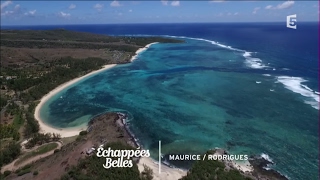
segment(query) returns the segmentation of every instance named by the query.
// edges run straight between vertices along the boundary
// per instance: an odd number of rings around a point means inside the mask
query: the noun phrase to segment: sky
[[[140,1],[49,1],[12,1],[1,1],[1,25],[49,25],[72,24],[116,24],[139,23],[180,23],[203,22],[281,22],[286,21],[286,15],[297,14],[297,21],[319,21],[319,5],[318,1],[262,1],[260,0],[246,1],[241,0],[235,1],[212,0],[208,1],[168,1],[166,0]]]

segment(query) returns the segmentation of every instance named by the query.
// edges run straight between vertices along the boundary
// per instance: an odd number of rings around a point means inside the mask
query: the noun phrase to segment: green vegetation
[[[203,161],[197,161],[193,164],[192,168],[188,171],[187,175],[180,179],[181,180],[200,180],[198,179],[204,180],[208,179],[225,180],[250,180],[252,179],[243,175],[237,170],[232,169],[228,170],[225,170],[226,165],[222,162],[214,160],[207,160],[207,159]],[[201,158],[202,159],[203,155]]]
[[[1,30],[2,34],[1,35],[2,40],[5,46],[7,42],[8,44],[8,40],[15,41],[26,41],[26,40],[34,42],[40,42],[44,43],[59,42],[63,44],[67,44],[70,42],[76,42],[84,44],[83,42],[90,43],[99,43],[101,44],[106,43],[111,44],[120,43],[128,45],[135,45],[144,46],[148,44],[153,42],[172,43],[180,43],[185,41],[170,38],[154,37],[129,37],[131,36],[119,37],[109,36],[91,33],[70,31],[62,29],[57,29],[53,30],[26,30],[22,31],[16,30]],[[23,47],[28,47],[27,45]],[[11,43],[14,44],[16,43]]]
[[[19,109],[19,105],[18,107],[15,103],[9,103],[7,107],[7,109],[6,113],[11,116],[13,116],[13,122],[10,124],[0,124],[0,139],[9,138],[13,138],[13,139],[18,141],[20,138],[19,128],[23,125],[24,121],[23,116],[23,111]]]
[[[91,71],[99,69],[105,64],[109,64],[109,62],[105,60],[98,58],[74,59],[70,57],[67,57],[53,62],[48,68],[54,68],[51,72],[43,75],[34,79],[31,79],[20,85],[16,87],[14,83],[11,88],[15,90],[19,89],[24,90],[29,89],[29,90],[21,95],[22,102],[26,102],[38,100],[53,89],[62,84],[70,80],[78,77],[88,73]],[[32,86],[30,90],[29,88]]]
[[[6,107],[7,101],[8,100],[4,97],[0,96],[0,109],[2,109],[5,105]]]
[[[19,48],[35,48],[39,49],[46,48],[71,48],[94,49],[107,49],[113,51],[123,51],[135,53],[139,48],[139,46],[144,46],[148,44],[153,42],[170,43],[180,43],[184,41],[170,38],[156,37],[115,37],[103,35],[94,34],[82,32],[76,32],[60,29],[56,30],[41,30],[36,31],[34,30],[30,31],[26,30],[25,31],[11,30],[2,30],[1,39],[1,46]]]
[[[126,41],[139,46],[144,46],[151,43],[155,42],[164,43],[182,43],[185,41],[171,38],[155,37],[122,37],[120,38],[124,38]]]
[[[85,58],[60,57],[53,61],[47,62],[37,58],[29,53],[33,61],[28,64],[32,68],[25,69],[21,69],[18,64],[13,64],[11,67],[5,66],[1,68],[1,75],[6,76],[14,77],[16,78],[2,79],[0,80],[2,86],[7,86],[9,90],[24,91],[19,98],[25,103],[39,99],[51,90],[59,85],[72,79],[83,75],[93,70],[99,69],[102,65],[116,63],[125,63],[129,62],[130,57],[127,57],[126,60],[120,60],[114,57],[106,59],[89,57]],[[184,42],[182,41],[169,38],[155,37],[114,37],[81,32],[76,32],[59,29],[58,30],[32,31],[26,30],[22,31],[16,30],[1,30],[1,47],[26,48],[50,48],[54,50],[53,48],[92,49],[104,49],[109,52],[129,52],[132,56],[136,50],[152,42],[175,43]]]
[[[12,137],[15,140],[19,140],[20,136],[18,131],[17,128],[15,128],[13,124],[5,124],[7,125],[0,124],[0,139],[8,138]]]
[[[21,110],[17,104],[11,102],[9,103],[8,104],[8,105],[6,109],[6,113],[7,115],[11,115],[20,114],[21,112]]]
[[[0,152],[0,167],[11,162],[15,159],[20,155],[20,150],[21,146],[19,144],[13,142],[9,143],[6,147],[1,147],[3,148]]]
[[[88,157],[80,160],[77,166],[73,166],[66,174],[61,177],[61,180],[77,179],[88,180],[102,180],[100,179],[109,180],[140,180],[140,174],[137,166],[134,162],[133,167],[129,168],[112,168],[106,169],[101,165],[105,164],[106,159],[104,158],[100,158],[96,156],[90,156]],[[109,146],[113,149],[132,149],[130,146],[121,144],[121,143],[116,142],[118,143],[110,143],[105,146],[106,150]]]
[[[29,112],[27,112],[26,115],[26,123],[27,121],[24,131],[24,136],[27,137],[31,137],[31,136],[39,131],[39,125],[38,123],[34,118],[33,114]]]
[[[22,176],[23,175],[31,172],[31,170],[29,169],[24,169],[26,170],[22,170],[18,173],[17,174],[18,176]]]
[[[22,176],[23,175],[31,172],[31,165],[27,165],[23,167],[15,171],[15,172],[18,176]]]
[[[48,41],[58,41],[56,40],[65,41],[74,41],[95,42],[117,42],[120,40],[117,38],[112,36],[108,36],[90,33],[80,32],[70,31],[62,29],[55,29],[53,30],[22,30],[24,31],[18,30],[4,30],[0,31],[2,32],[1,36],[3,39],[18,40],[42,40],[44,39]]]
[[[85,135],[89,132],[85,131],[82,131],[78,134],[81,136]]]
[[[144,164],[143,167],[144,165],[144,169],[141,173],[140,178],[142,180],[152,180],[153,178],[153,173],[152,169],[147,166]]]
[[[56,143],[48,143],[50,144],[46,144],[39,147],[35,150],[31,152],[29,152],[18,160],[18,161],[15,162],[15,165],[19,164],[24,161],[30,158],[38,155],[43,154],[52,150],[58,147],[58,144]]]
[[[116,50],[121,51],[134,52],[138,50],[138,47],[130,45],[122,44],[123,45],[113,44],[107,44],[89,43],[69,42],[68,43],[62,42],[64,41],[60,42],[52,41],[54,42],[46,41],[34,41],[14,40],[16,41],[8,40],[1,40],[1,46],[11,47],[20,48],[35,48],[39,49],[44,48],[72,48],[93,49],[103,49]]]
[[[33,68],[23,69],[14,66],[10,67],[9,66],[1,68],[1,75],[6,76],[14,77],[16,78],[2,79],[0,80],[2,86],[7,86],[9,90],[19,91],[23,91],[19,98],[25,103],[39,99],[47,93],[59,85],[72,79],[83,75],[91,71],[99,69],[102,65],[116,63],[125,63],[129,62],[130,56],[125,60],[120,60],[114,57],[106,59],[89,57],[77,59],[70,57],[61,57],[53,61],[45,62],[29,54],[34,61],[30,64]],[[109,52],[129,52],[132,56],[135,51],[141,47],[153,42],[173,43],[184,42],[182,41],[169,38],[155,37],[114,37],[81,32],[74,32],[61,29],[56,30],[36,31],[24,30],[26,31],[12,30],[1,30],[1,47],[28,48],[62,48],[83,49],[87,48],[94,49],[104,49]],[[3,107],[5,104],[5,100],[3,100]]]
[[[24,136],[27,138],[31,137],[34,134],[38,133],[39,129],[39,127],[38,120],[37,122],[34,118],[34,112],[36,105],[36,104],[32,102],[33,103],[29,103],[29,107],[27,112],[25,112],[26,125],[24,129]]]
[[[39,133],[37,133],[32,135],[30,140],[25,144],[26,149],[29,149],[35,146],[36,145],[42,145],[42,144],[54,141],[58,141],[61,137],[60,134],[50,133],[43,134]]]
[[[39,124],[34,118],[34,111],[38,100],[58,86],[72,79],[82,76],[107,64],[118,64],[130,62],[130,56],[134,55],[138,49],[152,42],[173,43],[179,43],[184,41],[169,38],[155,37],[116,37],[58,29],[56,30],[0,30],[1,34],[1,39],[0,43],[1,49],[0,86],[1,90],[0,99],[1,114],[0,131],[0,141],[6,140],[15,141],[7,145],[1,147],[0,162],[0,167],[5,164],[12,162],[20,153],[20,146],[15,143],[22,137],[31,139],[26,145],[27,148],[60,139],[60,136],[56,135],[39,134]],[[28,169],[20,172],[22,174],[27,173]],[[79,135],[78,140],[82,138]]]
[[[13,125],[15,129],[19,130],[21,126],[22,126],[24,122],[23,113],[24,112],[20,111],[19,114],[15,114],[14,117],[13,124],[11,125]]]
[[[26,137],[32,134],[33,133],[37,133],[39,129],[39,127],[37,123],[34,119],[32,114],[31,113],[33,112],[26,112],[17,105],[14,103],[9,103],[7,107],[6,106],[5,116],[10,117],[14,116],[13,117],[13,119],[12,123],[6,124],[0,124],[0,139],[8,138],[12,138],[17,141],[20,139],[20,135],[19,130],[24,124],[25,119],[26,119],[28,123],[27,123],[25,131],[30,131],[29,133],[25,133]],[[24,115],[26,115],[26,118],[24,118]]]
[[[3,173],[4,177],[5,177],[11,174],[11,171],[6,170],[5,172],[4,170],[4,175]]]

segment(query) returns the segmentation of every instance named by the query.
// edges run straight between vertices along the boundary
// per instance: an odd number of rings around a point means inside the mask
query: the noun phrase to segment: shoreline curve
[[[67,137],[69,137],[77,135],[82,131],[87,129],[87,124],[79,126],[80,127],[64,128],[59,128],[53,127],[45,123],[40,117],[40,110],[44,103],[48,101],[51,97],[55,95],[64,89],[83,79],[87,77],[98,73],[116,66],[118,64],[107,64],[109,65],[104,65],[101,69],[93,71],[85,75],[71,80],[58,86],[47,94],[43,96],[38,104],[35,109],[34,116],[35,120],[38,121],[39,125],[39,132],[44,133],[55,133],[60,134],[62,138]],[[135,53],[135,55],[131,57],[130,62],[133,62],[137,57],[140,54],[146,50],[152,45],[157,43],[159,42],[155,42],[149,44],[142,48],[139,48]]]
[[[71,80],[67,82],[60,85],[41,98],[40,103],[36,106],[34,116],[37,121],[38,121],[40,130],[38,130],[42,133],[57,133],[61,135],[61,137],[68,137],[78,135],[80,131],[85,130],[86,130],[87,126],[88,125],[72,128],[56,128],[49,125],[44,122],[40,117],[40,110],[44,103],[48,101],[51,97],[55,95],[64,89],[83,79],[87,77],[98,73],[111,68],[117,65],[118,64],[111,64],[107,65],[104,65],[102,69],[96,70],[85,75]]]

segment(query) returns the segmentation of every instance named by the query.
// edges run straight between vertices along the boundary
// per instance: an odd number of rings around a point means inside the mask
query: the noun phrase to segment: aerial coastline
[[[86,130],[87,126],[87,125],[75,128],[55,128],[49,125],[48,125],[41,119],[40,114],[40,110],[46,101],[59,92],[77,82],[87,77],[98,73],[116,66],[116,64],[108,64],[110,65],[106,65],[101,69],[97,70],[90,73],[67,82],[57,87],[51,91],[46,95],[42,97],[38,105],[36,106],[34,116],[36,120],[37,120],[39,124],[40,130],[43,133],[57,133],[61,135],[61,137],[68,137],[78,135],[80,131],[85,130]]]
[[[169,141],[165,145],[165,153],[186,152],[195,147],[195,152],[200,153],[217,146],[233,153],[246,152],[250,157],[247,162],[230,161],[224,162],[227,167],[251,175],[296,179],[316,179],[312,164],[311,156],[304,159],[291,159],[300,156],[294,147],[306,147],[308,154],[316,154],[312,144],[317,141],[316,128],[312,126],[317,115],[314,109],[311,90],[316,94],[319,90],[312,88],[314,83],[311,76],[292,73],[295,68],[290,66],[280,69],[280,65],[268,63],[263,56],[255,53],[250,57],[244,56],[243,52],[254,52],[254,47],[248,47],[238,53],[232,50],[225,52],[208,40],[215,40],[214,36],[204,35],[202,39],[181,38],[187,43],[177,44],[162,44],[161,38],[127,37],[110,37],[92,40],[94,35],[90,35],[86,43],[78,42],[75,36],[71,42],[58,35],[71,34],[64,30],[49,30],[59,38],[51,41],[47,36],[37,36],[40,42],[32,40],[32,32],[11,33],[3,33],[6,38],[2,39],[4,56],[4,72],[1,72],[2,88],[2,125],[1,129],[4,141],[15,142],[14,146],[8,143],[2,157],[9,155],[4,164],[6,165],[16,159],[22,159],[28,147],[41,146],[40,138],[51,135],[44,133],[56,133],[62,136],[64,158],[73,157],[73,148],[68,143],[83,143],[78,147],[84,152],[91,147],[90,138],[105,131],[107,140],[110,134],[114,134],[114,140],[118,142],[123,135],[103,128],[92,130],[87,122],[91,115],[114,111],[128,113],[129,124],[149,150],[157,149],[157,143],[149,144],[149,138]],[[153,172],[157,179],[159,160],[143,157],[136,164],[141,172],[146,164]],[[256,59],[275,69],[260,69],[258,74],[250,74],[252,67],[245,62]],[[182,172],[192,171],[191,162],[165,162],[163,167],[175,170],[173,166],[187,168]],[[244,90],[236,97],[228,98],[235,88]],[[38,171],[43,175],[49,173],[44,168],[32,167],[32,171]],[[282,133],[284,129],[292,135],[290,140]],[[307,136],[299,137],[305,130],[313,132]],[[19,147],[21,140],[31,143],[26,146]],[[295,126],[302,118],[306,122],[299,127]],[[239,104],[247,104],[247,100],[256,106],[239,106]],[[116,68],[108,70],[105,65],[118,65]],[[183,143],[176,141],[180,136],[187,140]],[[252,94],[270,99],[255,99]],[[41,166],[51,169],[43,164],[53,163],[47,159]],[[281,151],[284,143],[290,151]],[[199,117],[199,127],[192,126]],[[46,138],[45,141],[57,141],[57,138]],[[200,138],[199,144],[188,143]],[[158,41],[161,45],[147,48]],[[14,154],[15,147],[23,152]],[[211,166],[200,163],[203,169]],[[19,34],[27,34],[21,41]],[[103,72],[87,76],[105,68]],[[168,104],[178,107],[168,109]],[[55,154],[50,159],[54,159],[61,154]],[[127,144],[126,137],[120,143]],[[236,87],[232,81],[240,82]],[[293,86],[301,90],[294,92]],[[15,131],[4,131],[8,127]],[[277,171],[272,169],[275,162]],[[282,162],[279,157],[288,159]],[[225,43],[228,44],[236,46],[233,42]],[[214,95],[209,89],[215,89]],[[231,82],[225,87],[224,82]],[[12,172],[15,177],[19,172]],[[211,126],[213,120],[217,125]],[[294,104],[287,107],[283,104]],[[62,158],[58,165],[66,159]],[[165,176],[166,170],[160,174]],[[195,50],[194,55],[189,49]],[[114,43],[118,38],[120,43]],[[98,139],[98,144],[104,143]],[[297,113],[294,109],[301,109]],[[31,172],[25,176],[32,176]],[[111,124],[105,124],[105,128]],[[65,169],[57,166],[57,169]],[[227,63],[225,57],[229,59]],[[134,117],[134,121],[129,122]]]
[[[101,69],[91,72],[83,76],[79,77],[60,85],[41,98],[41,99],[38,105],[36,106],[34,114],[35,119],[39,122],[40,132],[45,133],[57,133],[61,135],[61,137],[69,137],[77,135],[82,131],[87,129],[87,124],[82,125],[78,127],[72,128],[56,128],[51,126],[47,124],[41,119],[40,114],[40,110],[44,103],[52,97],[64,89],[81,80],[85,78],[116,66],[118,64],[107,64],[109,65],[104,65]],[[129,62],[133,62],[136,59],[138,55],[146,50],[152,45],[158,43],[156,42],[149,44],[142,48],[140,48],[136,51],[134,57],[133,55]]]
[[[57,87],[51,91],[46,95],[42,97],[38,105],[36,106],[34,116],[38,122],[40,127],[40,132],[45,133],[57,133],[61,135],[61,137],[69,137],[77,135],[82,131],[87,129],[88,125],[86,124],[79,127],[73,128],[56,128],[51,126],[47,124],[41,119],[40,114],[40,110],[43,105],[47,101],[52,97],[64,89],[81,80],[87,77],[98,73],[116,66],[118,64],[110,64],[105,66],[101,69],[97,70],[85,75],[67,82]],[[164,173],[160,174],[155,173],[155,179],[161,179],[167,177],[173,178],[174,179],[178,179],[186,175],[187,171],[181,169],[164,166]],[[140,171],[143,172],[143,165],[147,165],[149,167],[155,172],[157,171],[158,167],[157,162],[150,157],[146,158],[143,158],[139,161],[138,166]],[[130,62],[132,62],[137,59],[138,55],[143,52],[147,50],[151,45],[159,43],[155,42],[149,44],[142,48],[140,48],[136,51],[135,55],[131,57]]]
[[[38,132],[45,133],[55,133],[60,134],[62,138],[74,136],[78,135],[82,131],[87,130],[88,123],[80,125],[79,127],[67,128],[59,128],[53,127],[47,124],[41,119],[40,115],[40,111],[43,105],[52,97],[66,88],[67,88],[85,78],[116,66],[118,64],[107,64],[109,65],[104,65],[101,69],[91,72],[83,76],[76,78],[65,83],[60,85],[41,98],[40,103],[36,106],[34,114],[35,119],[38,121],[40,130]],[[160,174],[155,177],[155,179],[159,179],[165,177],[163,176],[168,176],[173,178],[178,179],[186,175],[187,171],[176,168],[171,168],[164,166],[166,173]],[[157,162],[149,157],[150,158],[145,158],[141,160],[138,164],[139,170],[142,171],[143,169],[143,165],[150,167],[155,171],[157,170]],[[140,48],[136,51],[134,56],[131,57],[130,62],[135,61],[140,54],[145,51],[152,45],[159,43],[154,41],[153,43],[148,44],[144,47]]]
[[[40,110],[43,105],[53,96],[60,92],[64,89],[81,80],[87,77],[98,73],[116,66],[118,64],[107,64],[109,65],[104,65],[102,69],[97,70],[85,75],[72,80],[65,83],[57,87],[48,93],[48,94],[41,98],[40,103],[36,106],[34,116],[39,123],[40,128],[40,132],[45,133],[57,133],[61,135],[61,137],[69,137],[78,135],[82,131],[87,130],[88,125],[87,123],[75,128],[56,128],[46,124],[40,117]],[[154,179],[161,179],[165,178],[174,179],[179,179],[186,175],[187,171],[179,168],[175,168],[164,165],[162,169],[163,173],[159,174],[158,173],[154,173]],[[150,157],[141,158],[137,164],[140,171],[142,172],[144,165],[146,165],[151,168],[154,172],[158,171],[158,162]],[[250,166],[249,162],[240,163],[234,162],[236,161],[231,161],[231,166],[243,172],[253,172],[252,166]],[[130,62],[135,61],[140,54],[145,51],[152,45],[159,43],[155,42],[146,45],[145,47],[140,48],[136,51],[134,56],[131,57]]]
[[[132,56],[132,59],[131,57],[130,62],[134,61],[138,56],[138,55],[148,49],[151,45],[156,44],[159,42],[155,42],[153,43],[147,44],[145,47],[141,48],[139,48],[136,52],[134,56]]]
[[[158,162],[154,160],[150,157],[143,157],[139,159],[138,168],[141,173],[145,167],[142,165],[145,165],[152,169],[152,170],[154,173],[154,180],[170,179],[175,180],[182,178],[182,177],[187,175],[187,171],[182,169],[177,168],[173,168],[165,165],[161,166],[161,171],[159,174],[158,171],[159,167]]]
[[[107,1],[60,1],[58,7],[55,1],[48,1],[45,6],[37,1],[24,1],[2,0],[1,4],[0,51],[0,180],[69,180],[73,179],[160,180],[320,180],[319,137],[320,84],[319,51],[319,11],[320,5],[314,1],[296,1],[292,0],[278,1],[231,2],[212,0],[208,2],[167,0],[134,2],[117,0]]]

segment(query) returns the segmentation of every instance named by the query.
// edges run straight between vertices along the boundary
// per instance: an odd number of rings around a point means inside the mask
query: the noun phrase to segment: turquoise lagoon
[[[287,77],[286,72],[275,71],[271,66],[251,58],[251,54],[243,51],[201,40],[193,39],[185,39],[187,43],[177,44],[154,44],[146,51],[139,55],[137,59],[130,64],[120,65],[84,79],[63,90],[48,100],[40,110],[40,117],[48,124],[56,128],[76,127],[87,123],[91,117],[103,112],[123,110],[131,113],[130,126],[145,148],[150,149],[156,159],[158,152],[158,141],[162,140],[162,153],[202,153],[209,149],[216,147],[227,148],[232,154],[245,154],[252,155],[267,154],[275,164],[272,168],[278,170],[292,179],[318,179],[318,110],[306,102],[311,101],[298,93],[291,91],[284,86],[284,82],[279,82],[279,76]]]

